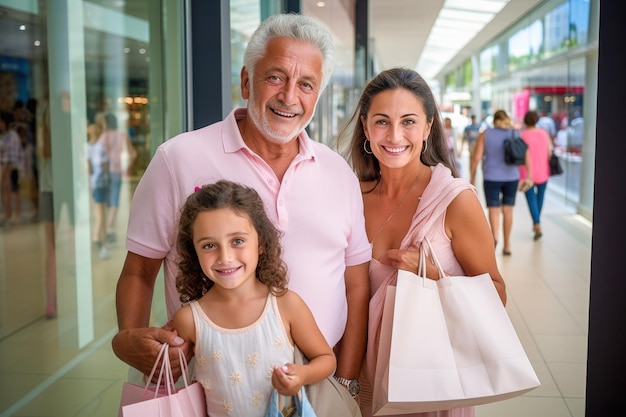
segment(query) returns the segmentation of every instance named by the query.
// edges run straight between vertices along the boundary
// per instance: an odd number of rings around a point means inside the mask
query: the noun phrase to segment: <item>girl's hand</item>
[[[281,366],[277,365],[274,366],[274,370],[272,376],[272,384],[279,394],[286,396],[291,396],[295,395],[300,391],[302,384],[297,371],[301,366],[290,363]]]

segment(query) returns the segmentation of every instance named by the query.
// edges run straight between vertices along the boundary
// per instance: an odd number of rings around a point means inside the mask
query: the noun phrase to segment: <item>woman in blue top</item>
[[[470,167],[470,183],[475,184],[477,166],[482,160],[483,172],[483,185],[491,228],[496,247],[500,229],[500,212],[503,219],[502,224],[504,245],[502,251],[503,255],[511,255],[510,235],[513,221],[513,209],[519,182],[519,166],[506,164],[504,158],[504,141],[511,136],[512,132],[510,118],[504,110],[499,110],[494,113],[493,128],[488,128],[479,135]],[[526,166],[530,173],[528,153],[526,159]]]

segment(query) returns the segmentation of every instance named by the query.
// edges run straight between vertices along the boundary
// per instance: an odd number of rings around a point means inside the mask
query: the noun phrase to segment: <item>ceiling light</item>
[[[19,30],[21,31],[25,31],[26,30],[26,26],[22,24],[22,25],[19,26]]]
[[[416,69],[426,80],[435,77],[447,63],[477,35],[507,4],[511,0],[473,0],[470,5],[464,0],[446,0],[430,33],[419,59]]]
[[[320,1],[316,3],[317,7],[320,7],[321,8],[326,6],[326,3],[322,1]]]

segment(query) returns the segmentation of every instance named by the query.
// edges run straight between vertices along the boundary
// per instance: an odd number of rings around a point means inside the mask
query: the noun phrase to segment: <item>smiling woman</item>
[[[444,270],[451,275],[477,275],[489,273],[502,302],[506,302],[505,284],[498,268],[490,239],[490,230],[474,188],[466,181],[456,177],[456,169],[449,159],[446,133],[432,92],[422,77],[414,71],[402,68],[395,68],[382,72],[372,79],[363,90],[353,117],[350,159],[361,184],[366,230],[372,249],[372,258],[370,262],[370,280],[371,292],[366,359],[362,371],[362,383],[365,387],[361,402],[362,414],[367,417],[372,415],[372,383],[381,377],[377,370],[379,339],[385,294],[388,286],[395,285],[398,270],[418,271],[423,242],[428,239],[431,249],[436,251]],[[474,412],[472,407],[436,412],[432,416],[471,416]],[[438,279],[440,275],[430,260],[423,265],[429,278]]]

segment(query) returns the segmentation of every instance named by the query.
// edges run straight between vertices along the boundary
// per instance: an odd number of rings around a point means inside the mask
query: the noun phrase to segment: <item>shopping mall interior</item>
[[[314,16],[326,23],[337,38],[338,65],[308,130],[312,138],[333,147],[339,129],[352,111],[364,81],[383,68],[407,64],[429,75],[443,112],[454,119],[459,145],[469,114],[477,114],[487,127],[495,109],[505,109],[521,129],[524,112],[532,108],[551,116],[557,129],[555,148],[565,172],[549,179],[540,240],[533,240],[532,223],[523,195],[518,193],[514,214],[511,256],[503,256],[501,247],[496,247],[496,259],[507,286],[507,311],[542,385],[519,397],[475,407],[476,416],[593,417],[601,411],[615,411],[618,384],[611,375],[625,366],[615,359],[624,346],[617,297],[625,288],[616,275],[624,223],[615,199],[615,185],[624,145],[612,138],[620,130],[616,89],[618,65],[608,61],[619,55],[616,6],[593,0],[499,1],[498,9],[487,18],[477,11],[489,3],[481,0],[428,2],[421,13],[411,0],[327,0],[326,10],[315,1],[235,0],[205,3],[199,0],[95,0],[29,1],[0,0],[0,110],[17,114],[16,102],[24,103],[25,159],[14,213],[2,216],[0,239],[0,417],[69,416],[110,416],[116,414],[128,368],[112,351],[111,340],[117,331],[115,288],[126,255],[125,238],[129,209],[135,188],[158,146],[177,134],[222,117],[234,107],[246,105],[240,97],[239,78],[246,41],[263,16],[289,10]],[[106,250],[92,241],[98,209],[91,197],[86,151],[92,126],[103,114],[114,113],[130,145],[121,157],[123,169],[118,212],[107,231]],[[434,62],[444,48],[436,37],[451,17],[460,25],[475,26],[465,45],[455,46],[441,62]],[[159,275],[149,320],[157,327],[166,322],[162,279]],[[53,220],[45,221],[40,210],[42,190],[54,193]],[[48,165],[42,165],[42,129],[50,130]],[[462,177],[469,179],[469,158],[466,147],[459,157]],[[419,47],[398,41],[394,30],[420,38]],[[222,65],[205,51],[218,44]],[[209,35],[194,43],[199,21]],[[480,177],[476,187],[482,203],[484,197]],[[615,53],[602,55],[601,45]],[[600,27],[600,18],[614,24]],[[218,74],[220,83],[206,83]],[[42,166],[52,174],[47,181]],[[614,330],[604,329],[610,319]],[[2,200],[3,211],[10,200]]]

